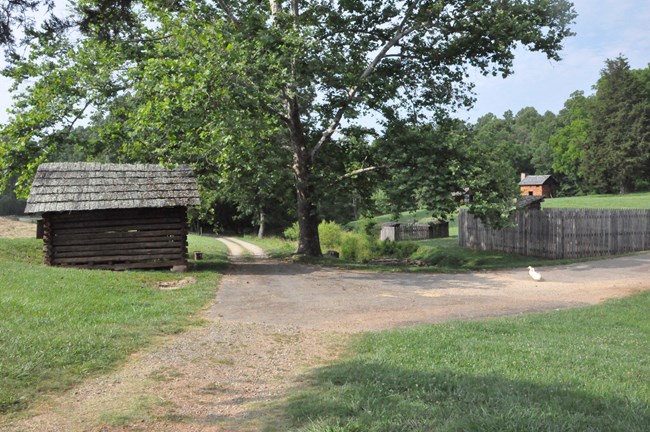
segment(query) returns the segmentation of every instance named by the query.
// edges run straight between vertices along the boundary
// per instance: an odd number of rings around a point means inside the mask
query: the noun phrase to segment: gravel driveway
[[[87,381],[65,393],[53,396],[29,413],[30,417],[0,425],[0,429],[12,431],[132,431],[139,430],[172,431],[261,431],[278,417],[269,403],[282,399],[309,379],[309,371],[337,357],[350,334],[417,324],[517,314],[595,304],[607,298],[624,296],[650,288],[650,254],[565,266],[538,268],[545,278],[542,282],[531,281],[526,269],[465,274],[419,274],[358,272],[287,263],[261,258],[246,260],[240,258],[247,248],[253,256],[261,252],[236,239],[222,239],[230,248],[235,263],[221,281],[215,302],[205,311],[206,325],[166,340],[132,356],[118,371]]]
[[[536,282],[529,277],[527,269],[459,274],[387,273],[349,271],[265,260],[239,263],[222,281],[216,302],[209,312],[211,318],[239,322],[297,326],[301,328],[343,332],[372,331],[424,323],[434,323],[456,319],[471,319],[550,310],[594,304],[608,298],[623,296],[650,288],[650,254],[557,267],[537,268],[543,275],[544,281]]]

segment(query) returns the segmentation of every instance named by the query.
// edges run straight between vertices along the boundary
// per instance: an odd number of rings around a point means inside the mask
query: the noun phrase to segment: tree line
[[[587,95],[581,91],[574,92],[565,103],[563,108],[557,115],[551,112],[539,113],[532,107],[527,107],[514,114],[508,110],[501,119],[491,113],[482,117],[473,125],[477,140],[500,147],[504,158],[519,173],[554,175],[561,185],[560,193],[564,195],[599,193],[626,193],[650,189],[650,67],[633,71],[624,55],[606,60],[598,81],[593,85],[594,93]]]
[[[449,111],[472,104],[471,83],[466,81],[470,66],[486,74],[507,76],[512,73],[514,50],[520,45],[556,61],[576,15],[571,2],[564,0],[471,1],[467,0],[263,0],[82,0],[70,2],[67,16],[56,16],[48,0],[49,13],[41,26],[26,18],[39,3],[25,0],[3,1],[0,10],[0,44],[5,44],[9,65],[2,73],[14,81],[14,102],[9,123],[3,127],[0,157],[4,179],[18,176],[17,187],[25,193],[38,163],[59,159],[190,164],[198,175],[204,204],[199,217],[210,219],[225,207],[218,204],[226,201],[237,216],[253,216],[261,223],[276,216],[299,220],[298,254],[321,255],[317,225],[322,218],[361,210],[368,192],[375,189],[379,180],[390,180],[403,192],[390,200],[395,208],[421,203],[443,218],[458,201],[459,193],[472,186],[476,198],[471,210],[481,217],[497,220],[507,212],[513,188],[492,184],[496,155],[469,140],[466,129],[449,117]],[[369,113],[383,119],[388,131],[413,130],[413,134],[433,141],[431,149],[415,142],[397,150],[390,139],[368,147],[369,134],[360,128],[358,118]],[[428,181],[409,191],[404,183],[415,167],[427,167],[426,158],[433,158],[439,182]],[[26,36],[19,42],[16,29]]]

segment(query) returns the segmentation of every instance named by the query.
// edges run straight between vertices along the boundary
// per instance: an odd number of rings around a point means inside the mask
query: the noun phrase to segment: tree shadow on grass
[[[459,374],[449,371],[423,372],[357,361],[349,361],[317,370],[312,385],[279,408],[289,416],[293,430],[318,431],[647,431],[650,424],[650,408],[647,404],[622,398],[600,398],[566,386],[537,384],[510,380],[497,376],[476,376]]]

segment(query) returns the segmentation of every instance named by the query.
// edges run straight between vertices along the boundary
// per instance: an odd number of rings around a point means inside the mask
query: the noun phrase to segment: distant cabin
[[[522,179],[519,184],[521,195],[534,196],[542,196],[548,198],[553,198],[556,194],[558,183],[551,175],[530,175],[526,176],[522,175]]]
[[[187,207],[201,204],[193,172],[189,167],[170,169],[156,165],[80,163],[46,163],[40,165],[34,179],[25,212],[42,214],[42,236],[44,243],[44,260],[47,265],[119,270],[138,268],[168,268],[187,265]]]

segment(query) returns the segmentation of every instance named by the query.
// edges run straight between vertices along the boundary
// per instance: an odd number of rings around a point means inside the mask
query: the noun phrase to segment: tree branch
[[[240,24],[238,19],[234,16],[232,10],[226,1],[221,0],[217,0],[217,2],[222,9],[223,9],[226,14],[228,18],[235,27],[239,27]]]
[[[329,140],[340,124],[345,112],[357,95],[360,84],[367,79],[377,66],[386,56],[389,50],[395,46],[401,39],[416,30],[419,27],[416,25],[409,28],[404,28],[410,16],[420,1],[415,1],[410,5],[398,27],[398,29],[391,39],[386,43],[380,51],[369,64],[357,80],[358,83],[349,88],[345,99],[335,114],[328,127],[323,133],[311,152],[311,158],[313,163],[317,154],[323,145]]]
[[[372,167],[368,167],[355,170],[350,172],[343,175],[338,178],[339,181],[348,178],[352,177],[356,175],[362,174],[367,172],[371,172],[382,168],[385,168],[385,166],[370,166]]]

